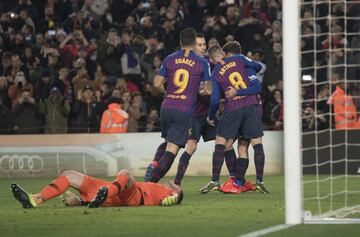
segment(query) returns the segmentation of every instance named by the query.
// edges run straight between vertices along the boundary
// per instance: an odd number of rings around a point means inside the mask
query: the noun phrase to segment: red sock
[[[121,174],[116,177],[115,181],[108,186],[108,198],[111,198],[117,195],[118,193],[124,189],[128,181],[128,179],[126,175],[125,174]]]
[[[64,176],[61,176],[54,180],[48,185],[40,192],[39,193],[44,199],[45,201],[57,196],[63,193],[69,188],[70,184],[68,179]]]

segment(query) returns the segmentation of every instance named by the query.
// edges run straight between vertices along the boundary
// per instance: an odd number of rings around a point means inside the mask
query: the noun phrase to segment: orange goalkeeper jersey
[[[143,197],[144,205],[160,205],[162,200],[167,196],[175,193],[175,191],[161,184],[149,182],[143,183],[145,182],[139,182],[135,184],[139,187],[139,188],[142,193]]]

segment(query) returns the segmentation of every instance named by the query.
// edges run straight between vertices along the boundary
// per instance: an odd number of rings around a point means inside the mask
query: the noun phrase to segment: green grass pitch
[[[252,192],[239,195],[227,195],[217,192],[200,195],[197,190],[208,182],[209,177],[185,177],[183,184],[185,194],[183,204],[172,207],[128,207],[89,209],[85,207],[65,207],[58,197],[34,209],[26,210],[13,198],[9,190],[10,184],[16,182],[29,192],[37,192],[52,179],[39,178],[27,179],[2,179],[0,183],[0,237],[17,236],[48,236],[52,237],[77,236],[93,237],[114,236],[164,236],[168,237],[185,236],[219,236],[223,237],[238,236],[275,225],[284,223],[284,185],[282,176],[269,176],[266,180],[267,185],[271,192],[270,196]],[[342,236],[347,237],[360,236],[360,225],[300,225],[280,232],[273,233],[267,236]]]

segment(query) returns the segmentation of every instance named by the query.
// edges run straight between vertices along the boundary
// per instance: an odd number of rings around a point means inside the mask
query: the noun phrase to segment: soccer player
[[[219,185],[219,179],[220,173],[224,160],[225,144],[231,139],[236,139],[241,132],[247,138],[256,138],[264,136],[261,126],[261,116],[259,113],[258,105],[259,101],[256,95],[249,95],[241,96],[237,95],[230,98],[225,98],[225,111],[218,125],[217,136],[215,142],[215,149],[213,155],[213,162],[212,181],[201,190],[207,190]],[[218,44],[209,48],[208,52],[211,59],[216,65],[212,73],[213,91],[211,99],[211,105],[208,120],[211,125],[219,105],[220,97],[220,92],[226,92],[231,86],[239,91],[239,95],[242,90],[247,93],[252,94],[250,82],[245,68],[252,68],[257,72],[261,70],[261,65],[248,59],[242,55],[238,55],[230,57],[224,59],[225,54]],[[235,193],[239,193],[257,189],[252,184],[240,176],[244,167],[243,160],[236,159],[235,179],[231,188],[228,192]]]
[[[72,200],[66,199],[66,204],[74,206],[79,205],[86,205],[90,208],[95,208],[101,206],[135,206],[144,205],[148,206],[153,205],[173,205],[181,203],[183,195],[180,187],[170,182],[166,184],[147,183],[141,182],[136,182],[132,175],[126,170],[121,170],[113,182],[109,182],[99,179],[71,170],[62,173],[62,175],[43,188],[39,193],[31,195],[16,184],[11,184],[11,190],[15,198],[21,203],[24,208],[32,208],[37,206],[46,201],[65,193],[68,188],[72,187],[79,191],[81,199],[76,196],[71,196]]]
[[[248,167],[248,148],[251,141],[254,151],[254,158],[256,170],[256,181],[255,185],[258,191],[262,193],[270,193],[264,184],[263,179],[263,175],[265,160],[265,155],[263,150],[262,139],[261,137],[252,139],[248,139],[241,136],[238,139],[238,143],[239,159],[242,159],[243,167],[241,171],[240,177],[244,177],[245,174]],[[224,45],[223,48],[226,57],[230,57],[232,56],[241,54],[241,45],[236,41],[234,42],[230,42]],[[261,85],[259,80],[256,74],[252,74],[254,75],[249,75],[250,82],[252,89],[248,88],[247,93],[257,94],[261,92]],[[241,93],[246,94],[246,92],[236,91],[232,86],[225,93],[226,98],[230,98]],[[230,173],[230,177],[227,182],[224,183],[221,189],[226,190],[230,188],[234,179]],[[230,166],[234,167],[236,163],[236,158],[228,165],[227,163],[228,168]],[[259,73],[265,73],[266,67],[264,69],[264,64],[260,63],[262,65],[262,69]],[[226,150],[232,149],[232,144],[231,147],[226,147],[224,152],[229,152]],[[259,94],[257,95],[260,104],[261,106],[261,98]],[[260,105],[257,109],[262,110]],[[262,114],[261,110],[260,112],[261,116]],[[227,162],[225,156],[225,161]]]
[[[205,93],[205,89],[203,85],[201,85],[200,92],[197,96],[197,100],[195,105],[195,109],[194,118],[191,129],[189,131],[189,137],[186,144],[186,148],[180,157],[177,171],[174,182],[175,184],[180,185],[186,171],[189,161],[196,150],[197,149],[197,145],[202,135],[205,142],[215,139],[216,133],[216,127],[210,126],[207,122],[207,118],[209,110],[210,104],[210,95]],[[206,52],[206,43],[204,35],[198,32],[196,35],[196,44],[195,42],[194,52],[201,57],[205,58]],[[152,172],[157,166],[158,160],[155,158],[160,156],[156,152],[156,155],[152,163],[148,166],[146,174],[144,179],[146,180],[150,177]]]
[[[163,84],[167,81],[167,87],[163,102],[161,106],[161,114],[162,136],[166,142],[166,149],[162,156],[159,160],[158,165],[152,174],[150,181],[157,182],[165,175],[170,168],[180,148],[184,147],[188,139],[188,133],[192,125],[193,116],[195,111],[195,105],[201,81],[204,81],[204,89],[203,94],[211,94],[211,90],[210,71],[208,62],[199,56],[193,51],[196,41],[196,34],[195,30],[191,28],[187,28],[180,33],[180,42],[182,49],[166,57],[160,69],[159,73],[154,80],[154,86],[160,90],[165,91]],[[186,167],[187,165],[184,161]]]

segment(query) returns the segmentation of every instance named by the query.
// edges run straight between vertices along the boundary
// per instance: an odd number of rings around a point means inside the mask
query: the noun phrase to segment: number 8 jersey
[[[164,60],[159,72],[160,76],[167,78],[167,88],[161,108],[166,109],[174,109],[182,111],[186,113],[193,114],[195,110],[195,105],[200,84],[201,81],[210,81],[210,68],[208,62],[194,53],[193,51],[185,50],[181,50],[167,56]]]
[[[237,90],[245,89],[250,86],[250,80],[249,80],[246,68],[251,68],[257,71],[261,70],[262,66],[254,61],[253,61],[242,55],[236,55],[224,59],[222,63],[218,63],[213,70],[212,75],[213,94],[211,95],[214,97],[219,97],[221,92],[227,91],[229,86],[233,87]],[[232,98],[226,98],[224,111],[227,112],[242,108],[252,104],[259,104],[258,95],[249,95],[247,96],[236,96]],[[210,114],[214,114],[214,111],[210,111]]]

